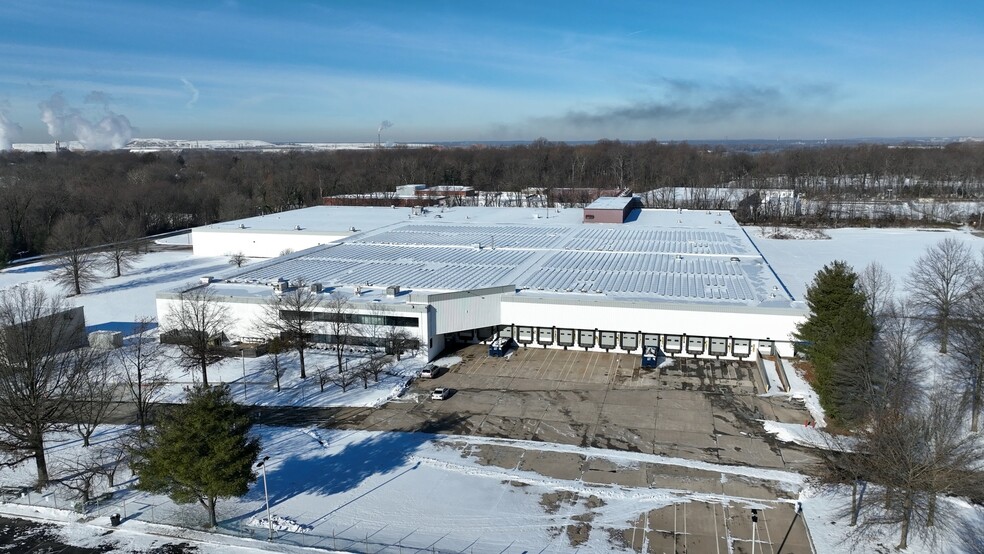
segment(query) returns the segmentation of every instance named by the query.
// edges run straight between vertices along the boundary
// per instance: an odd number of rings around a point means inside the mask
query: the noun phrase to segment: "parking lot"
[[[376,430],[420,430],[532,440],[642,452],[717,463],[741,464],[772,468],[795,469],[812,460],[798,447],[781,445],[763,433],[758,419],[767,418],[787,422],[804,422],[810,417],[806,409],[783,398],[756,396],[763,388],[753,362],[677,359],[659,369],[641,369],[639,356],[611,353],[522,348],[503,358],[489,358],[483,344],[467,346],[451,354],[463,359],[434,379],[419,379],[405,398],[374,410],[354,409],[339,417],[342,427]],[[434,387],[452,388],[453,393],[447,400],[431,400],[429,392]]]
[[[403,398],[375,409],[352,408],[338,414],[335,426],[381,431],[417,431],[510,438],[638,452],[715,463],[800,471],[813,458],[799,447],[783,445],[763,433],[760,418],[796,423],[810,419],[806,409],[781,397],[758,397],[764,387],[753,362],[675,359],[657,369],[642,368],[640,355],[521,347],[502,359],[489,357],[485,346],[478,344],[447,353],[462,360],[432,379],[418,379]],[[793,519],[792,496],[771,481],[670,464],[642,463],[632,467],[610,467],[610,463],[578,453],[532,450],[504,445],[487,445],[466,454],[479,456],[485,464],[584,482],[681,491],[681,503],[653,510],[644,510],[611,538],[614,542],[637,551],[660,552],[727,552],[729,542],[735,552],[751,552],[751,522],[748,504],[694,500],[686,495],[699,494],[745,499],[762,507],[754,551],[774,552]],[[806,530],[799,519],[782,552],[811,552]],[[450,388],[454,392],[445,400],[431,400],[430,391],[436,387]],[[581,530],[569,527],[566,532],[574,538]]]

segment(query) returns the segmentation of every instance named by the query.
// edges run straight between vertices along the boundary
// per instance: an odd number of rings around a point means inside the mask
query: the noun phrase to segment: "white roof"
[[[561,210],[556,217],[533,219],[532,215],[545,209],[499,208],[454,208],[356,233],[338,244],[321,246],[244,268],[226,279],[228,283],[266,283],[282,277],[322,283],[326,286],[396,285],[417,290],[446,291],[513,285],[529,294],[603,295],[614,299],[759,307],[791,307],[791,301],[780,281],[729,213],[679,210],[642,210],[639,218],[626,224],[581,224],[581,209]],[[389,213],[389,208],[340,208],[355,211],[371,209]]]

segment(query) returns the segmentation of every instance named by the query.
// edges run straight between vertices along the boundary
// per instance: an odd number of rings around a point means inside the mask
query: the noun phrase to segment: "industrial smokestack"
[[[387,129],[393,126],[393,123],[388,120],[383,120],[380,124],[377,131],[377,146],[381,146],[381,134],[382,130]]]

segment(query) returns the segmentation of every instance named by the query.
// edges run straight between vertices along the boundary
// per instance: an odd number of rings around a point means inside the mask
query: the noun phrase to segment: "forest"
[[[87,233],[93,245],[130,238],[238,218],[320,204],[325,196],[391,191],[401,184],[458,185],[493,192],[539,191],[551,203],[558,197],[552,191],[589,189],[639,193],[650,207],[715,207],[670,205],[665,196],[646,192],[672,187],[755,189],[794,189],[800,197],[828,202],[901,201],[910,200],[975,203],[984,200],[984,144],[965,142],[936,147],[876,145],[813,147],[754,153],[682,143],[600,141],[592,144],[569,145],[540,139],[528,145],[503,147],[403,148],[276,153],[239,151],[188,150],[180,152],[132,153],[126,151],[34,153],[12,151],[0,153],[0,260],[4,262],[52,250],[49,237],[57,222],[71,215],[76,225],[86,221],[95,232]],[[795,224],[820,224],[831,213],[829,209],[811,209],[811,220]],[[761,214],[737,213],[744,222]],[[847,224],[864,215],[852,215],[838,223]]]

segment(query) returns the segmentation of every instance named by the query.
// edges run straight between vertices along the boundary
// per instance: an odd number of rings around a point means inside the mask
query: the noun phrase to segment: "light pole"
[[[754,554],[755,550],[756,534],[757,522],[758,520],[757,509],[751,509],[752,515],[751,517],[752,525],[751,554]]]
[[[265,464],[270,458],[270,456],[265,456],[257,465],[262,471],[264,490],[264,494],[267,514],[269,535],[268,533],[268,540],[273,540],[273,535],[272,520],[269,501],[265,468]]]

